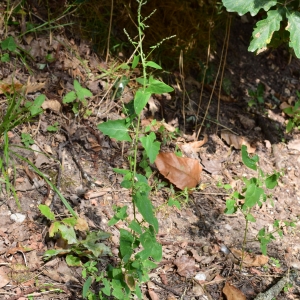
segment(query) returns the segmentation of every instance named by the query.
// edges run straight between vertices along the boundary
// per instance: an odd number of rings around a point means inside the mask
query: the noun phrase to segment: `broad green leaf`
[[[160,261],[162,257],[162,245],[157,242],[156,239],[148,229],[147,231],[143,233],[140,237],[140,240],[142,245],[146,251],[149,250],[149,256],[144,258],[143,260],[147,259],[150,255],[155,261]]]
[[[73,227],[69,227],[63,224],[60,224],[59,226],[59,230],[61,234],[63,239],[65,239],[68,243],[69,244],[73,244],[77,243],[77,240],[75,232]]]
[[[111,234],[100,230],[99,231],[95,231],[88,233],[85,241],[95,242],[100,240],[104,240],[110,237],[111,235]]]
[[[54,214],[47,205],[40,204],[38,207],[42,214],[48,219],[52,221],[56,220],[55,219],[55,215]]]
[[[121,119],[123,120],[110,120],[102,123],[97,126],[97,128],[105,134],[112,138],[114,138],[120,141],[131,141],[131,137],[129,136],[128,131],[129,124],[127,124],[125,119]]]
[[[247,188],[245,195],[245,199],[244,208],[251,208],[257,204],[260,204],[260,200],[262,196],[264,193],[263,189],[258,187],[254,184],[250,184]]]
[[[144,91],[141,89],[139,89],[136,93],[134,99],[134,109],[137,115],[139,115],[146,105],[151,96],[151,92]]]
[[[137,221],[134,220],[129,224],[129,228],[133,230],[139,234],[141,235],[142,233],[142,229],[140,225]]]
[[[102,284],[104,285],[103,289],[102,287],[101,290],[105,295],[109,296],[111,295],[111,291],[110,282],[105,278],[102,279]]]
[[[150,161],[150,163],[154,163],[155,160],[159,152],[160,148],[160,142],[156,141],[155,142],[156,136],[154,132],[152,132],[148,135],[140,138],[140,140],[142,144],[145,149]]]
[[[16,50],[17,46],[13,37],[11,36],[7,38],[1,42],[1,46],[2,50],[8,50],[12,52],[14,52]]]
[[[72,91],[68,93],[63,97],[63,103],[70,103],[76,100],[77,98],[77,96],[75,92],[73,91]]]
[[[180,202],[179,201],[172,198],[171,197],[168,201],[168,206],[174,206],[178,208],[180,211],[181,207]]]
[[[154,62],[152,61],[148,61],[146,64],[146,66],[151,67],[157,69],[162,69],[161,66],[160,66]]]
[[[235,213],[237,209],[236,208],[236,201],[232,199],[228,199],[226,202],[226,205],[225,214],[231,214]]]
[[[77,222],[77,218],[73,217],[69,217],[71,218],[66,218],[61,220],[61,222],[62,222],[67,225],[74,226],[75,226]]]
[[[134,55],[133,61],[132,64],[132,69],[136,68],[137,64],[138,65],[140,57],[139,55]]]
[[[112,226],[118,222],[120,220],[125,220],[128,216],[126,210],[127,212],[127,206],[122,206],[124,207],[117,207],[116,212],[112,219],[108,222],[108,226]]]
[[[48,260],[49,259],[53,257],[62,253],[65,254],[66,252],[70,252],[72,250],[68,249],[52,249],[45,251],[45,253],[43,255],[44,259]]]
[[[80,101],[83,101],[85,97],[91,97],[93,96],[91,92],[87,89],[82,87],[77,80],[74,80],[74,88],[76,92],[77,96]]]
[[[295,126],[295,124],[292,119],[289,119],[288,123],[286,127],[286,132],[289,133]]]
[[[146,195],[138,193],[138,194],[133,195],[133,199],[138,209],[138,210],[146,221],[153,226],[156,232],[158,232],[158,221],[156,217],[154,215],[153,208],[152,204],[150,200]]]
[[[276,187],[278,183],[278,179],[280,176],[280,174],[279,173],[275,173],[271,175],[266,178],[265,183],[265,184],[268,189],[272,189]]]
[[[40,95],[34,100],[33,104],[32,102],[27,102],[26,101],[25,106],[31,114],[31,116],[35,116],[43,112],[43,108],[42,110],[41,106],[45,100],[45,95]]]
[[[279,11],[277,10],[270,10],[267,14],[267,18],[257,22],[255,30],[253,32],[252,36],[252,40],[248,48],[248,51],[252,51],[251,52],[265,48],[270,42],[272,38],[274,31],[278,31],[280,28],[280,23],[282,19],[282,17]]]
[[[85,241],[81,243],[88,249],[88,250],[92,252],[95,257],[97,258],[101,256],[111,255],[111,250],[109,247],[102,243],[96,243],[92,241]]]
[[[168,85],[158,80],[154,79],[151,76],[149,80],[149,85],[146,89],[146,93],[147,92],[151,94],[160,94],[172,92],[174,89]]]
[[[132,246],[134,241],[134,237],[133,236],[129,231],[122,229],[120,229],[120,255],[124,262],[127,262],[130,258],[133,252],[133,248]]]
[[[82,264],[79,258],[80,257],[78,257],[70,254],[66,256],[66,262],[68,265],[69,266],[81,266]]]
[[[86,298],[88,294],[90,287],[92,283],[92,278],[90,275],[85,282],[83,286],[82,295],[83,298]]]
[[[252,214],[248,213],[246,216],[246,219],[251,222],[256,222],[256,220]]]
[[[123,169],[113,168],[113,171],[119,174],[126,175],[129,173],[131,173],[131,171],[129,170]]]
[[[298,12],[294,12],[291,14],[287,14],[288,24],[286,28],[290,33],[290,39],[289,46],[293,48],[298,59],[299,57],[300,59],[300,33],[299,35],[300,29],[300,13]]]
[[[263,9],[267,12],[271,7],[276,5],[277,4],[277,0],[222,0],[223,4],[226,8],[228,12],[236,12],[240,15],[243,15],[249,12],[252,16],[256,15],[259,11],[259,10]]]
[[[241,149],[242,155],[242,160],[245,165],[249,168],[253,170],[257,170],[257,162],[259,161],[259,157],[256,155],[251,158],[249,156],[247,150],[247,146],[243,145],[242,145]]]

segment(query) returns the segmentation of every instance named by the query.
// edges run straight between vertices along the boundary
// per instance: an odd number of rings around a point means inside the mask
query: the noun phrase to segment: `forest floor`
[[[156,170],[151,197],[159,223],[158,239],[163,246],[163,261],[150,274],[151,282],[142,287],[145,299],[253,299],[260,293],[268,290],[283,278],[288,278],[290,284],[279,290],[274,299],[300,299],[300,288],[297,284],[297,272],[300,268],[300,221],[300,192],[299,187],[300,165],[300,134],[298,129],[287,135],[285,129],[287,117],[282,111],[282,103],[292,104],[297,98],[296,92],[300,90],[300,61],[293,57],[290,61],[289,52],[283,49],[265,52],[257,56],[247,51],[252,25],[246,24],[240,25],[237,20],[232,29],[224,78],[228,84],[229,96],[222,91],[218,129],[216,123],[218,107],[217,94],[213,96],[200,139],[208,138],[202,147],[187,154],[200,161],[203,167],[200,186],[187,199],[180,197],[181,208],[167,205],[169,198],[173,193],[169,185],[163,186],[164,179]],[[127,102],[131,100],[133,87],[125,89],[121,99],[112,99],[111,89],[116,79],[128,74],[124,71],[112,69],[117,60],[106,64],[94,53],[85,41],[74,39],[61,31],[50,34],[28,34],[19,41],[21,56],[11,52],[11,60],[0,64],[0,103],[2,112],[7,109],[7,96],[2,91],[12,85],[24,92],[27,99],[33,99],[41,94],[46,95],[42,113],[35,122],[22,124],[8,133],[10,145],[25,146],[20,134],[29,133],[33,141],[30,146],[35,152],[11,146],[19,154],[34,162],[35,166],[56,181],[60,159],[63,169],[59,184],[61,192],[81,218],[86,220],[91,230],[102,230],[113,234],[107,243],[117,261],[119,228],[126,225],[106,226],[114,214],[112,206],[129,206],[129,218],[132,213],[128,191],[120,186],[121,176],[113,172],[113,167],[126,168],[131,146],[111,140],[96,128],[103,120],[121,118],[122,101]],[[25,163],[11,157],[10,171],[21,206],[20,210],[14,198],[3,187],[0,198],[0,299],[80,299],[83,282],[81,267],[69,267],[62,256],[45,263],[42,255],[46,250],[59,247],[56,241],[48,237],[49,224],[41,216],[38,205],[42,203],[52,206],[55,213],[59,218],[68,214],[60,200],[55,198],[47,185]],[[240,271],[240,257],[245,231],[245,219],[241,211],[231,215],[224,214],[226,200],[233,190],[226,190],[221,186],[229,183],[235,190],[242,191],[243,177],[250,178],[258,175],[242,163],[239,145],[241,139],[247,139],[253,150],[259,157],[260,168],[266,173],[282,172],[277,185],[271,192],[273,202],[269,200],[260,207],[256,206],[251,211],[256,220],[248,225],[246,249],[248,261]],[[175,89],[161,110],[158,99],[154,99],[151,110],[158,119],[164,111],[164,118],[168,125],[180,128],[184,133],[173,139],[170,132],[165,130],[163,151],[174,151],[176,145],[189,144],[193,139],[192,125],[187,121],[189,116],[196,116],[201,90],[200,82],[188,75],[185,80],[187,116],[185,129],[181,111],[183,88],[171,75],[169,84]],[[70,105],[62,104],[62,97],[72,89],[75,78],[94,95],[89,98],[88,108],[91,112],[90,117],[83,117],[82,110],[75,118]],[[267,257],[261,255],[260,245],[256,238],[258,231],[265,227],[268,232],[274,231],[274,220],[294,222],[296,226],[292,228],[280,223],[283,236],[274,235],[275,239],[269,243]],[[209,82],[205,88],[198,118],[200,124],[207,106],[213,82]],[[249,95],[249,90],[258,91],[259,83],[263,90],[261,103]],[[20,29],[16,26],[10,26],[6,36],[18,37]],[[84,177],[85,172],[95,179],[95,184],[92,188]],[[50,52],[53,59],[52,63],[44,60]],[[21,222],[12,219],[17,212],[19,218],[25,217]],[[3,26],[0,30],[0,39],[3,40],[5,31]],[[59,290],[45,289],[44,283]],[[49,131],[47,126],[54,126],[58,131]],[[218,52],[213,63],[217,69]],[[21,60],[23,54],[26,58],[26,66]],[[104,258],[103,263],[110,262],[112,258]],[[295,277],[288,276],[295,271]],[[232,142],[235,137],[239,142]]]

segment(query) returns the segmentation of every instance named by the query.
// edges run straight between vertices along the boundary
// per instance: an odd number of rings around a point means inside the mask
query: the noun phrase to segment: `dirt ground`
[[[151,197],[160,226],[158,238],[163,246],[163,260],[151,274],[151,282],[142,287],[145,299],[246,299],[239,296],[225,296],[224,285],[232,292],[233,288],[242,292],[247,299],[253,299],[260,293],[268,290],[291,272],[295,272],[289,289],[281,290],[273,299],[300,299],[300,293],[297,272],[300,267],[299,255],[300,245],[299,221],[300,207],[299,175],[300,159],[300,135],[298,129],[289,134],[285,133],[286,117],[280,108],[282,102],[293,103],[300,88],[300,67],[298,58],[290,58],[288,50],[281,48],[255,56],[247,51],[252,26],[251,22],[242,24],[238,17],[233,23],[224,78],[230,83],[230,95],[222,94],[218,129],[216,125],[217,109],[217,96],[213,96],[208,112],[208,116],[200,140],[206,134],[208,139],[195,156],[203,165],[200,187],[190,195],[190,199],[182,204],[182,209],[166,205],[171,191],[167,188],[157,188],[159,182],[165,180],[156,171],[157,181],[153,181],[154,192]],[[96,127],[102,120],[120,118],[120,101],[111,101],[109,89],[118,73],[102,76],[109,67],[91,49],[86,42],[67,38],[63,31],[57,31],[50,44],[49,35],[28,36],[20,41],[20,46],[28,51],[34,59],[29,61],[26,68],[17,55],[8,63],[0,63],[0,78],[2,82],[18,84],[24,89],[28,99],[33,99],[40,94],[45,94],[47,98],[43,113],[36,122],[22,125],[10,132],[10,144],[21,145],[20,133],[29,133],[34,140],[33,148],[45,154],[14,148],[20,154],[32,160],[39,169],[53,180],[57,180],[59,152],[61,151],[63,168],[60,185],[61,192],[81,217],[87,220],[91,230],[101,229],[113,234],[108,243],[117,261],[119,228],[106,226],[113,213],[112,206],[131,205],[128,191],[120,187],[121,176],[113,172],[112,168],[126,168],[129,145],[118,143],[103,135]],[[29,299],[25,296],[35,292],[34,299],[80,299],[83,282],[80,268],[70,268],[61,256],[45,264],[42,258],[43,252],[56,246],[47,236],[49,225],[41,216],[37,207],[42,203],[52,205],[55,212],[62,216],[68,212],[39,177],[22,162],[12,157],[16,170],[15,185],[21,208],[19,209],[15,200],[2,189],[0,215],[0,292],[0,299]],[[243,165],[240,150],[232,148],[220,135],[226,130],[247,139],[259,157],[261,169],[266,173],[271,173],[275,170],[284,172],[277,186],[272,192],[274,205],[269,201],[260,208],[256,206],[252,212],[257,222],[249,224],[246,248],[254,260],[262,257],[259,245],[255,238],[259,230],[264,227],[271,232],[274,220],[295,221],[296,228],[283,228],[283,236],[275,239],[268,246],[268,260],[267,264],[251,263],[240,271],[238,254],[244,238],[245,220],[243,214],[225,215],[224,211],[229,192],[217,186],[218,183],[230,184],[238,190],[242,188],[242,178],[256,176],[254,172]],[[75,117],[68,106],[62,103],[62,96],[73,88],[73,79],[78,80],[94,94],[88,102],[92,114],[87,118]],[[170,83],[176,89],[164,109],[166,122],[182,129],[182,113],[173,107],[182,102],[182,90],[171,76]],[[189,115],[196,115],[201,89],[200,83],[188,75],[185,86],[189,96],[186,102]],[[264,102],[258,107],[248,105],[251,98],[247,90],[256,90],[259,83],[264,85]],[[198,124],[202,121],[210,95],[212,83],[208,83],[203,95]],[[43,291],[37,287],[47,283],[61,291],[57,293],[47,290]],[[56,56],[54,61],[41,68],[48,52]],[[82,174],[87,172],[97,183],[92,188]],[[58,132],[47,132],[47,127],[56,123],[61,126]],[[130,101],[133,93],[129,90],[125,90],[122,101]],[[216,51],[212,63],[217,69],[220,52]],[[17,212],[26,218],[21,223],[12,218]],[[187,126],[183,142],[187,143],[192,133]],[[17,37],[17,27],[10,26],[8,34]],[[2,93],[0,97],[2,109],[6,109],[6,96]],[[174,141],[164,146],[163,150],[174,151]],[[63,144],[71,137],[72,147]],[[130,207],[129,216],[134,213]],[[157,117],[161,117],[158,107]]]

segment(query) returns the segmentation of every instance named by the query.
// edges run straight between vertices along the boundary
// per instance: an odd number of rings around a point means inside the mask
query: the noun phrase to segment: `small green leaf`
[[[151,96],[151,93],[146,91],[146,92],[141,89],[139,89],[136,93],[134,99],[134,109],[137,115],[139,115],[146,105]]]
[[[63,224],[60,224],[58,228],[61,234],[63,239],[65,239],[68,243],[69,244],[76,244],[77,242],[77,240],[75,232],[73,227],[69,227]]]
[[[158,80],[154,79],[151,76],[149,79],[149,85],[146,89],[146,93],[155,94],[160,94],[172,92],[174,89],[168,85]]]
[[[242,160],[245,165],[249,168],[253,170],[257,170],[257,162],[259,161],[259,157],[256,155],[251,158],[249,156],[247,150],[247,146],[243,145],[242,145],[241,149],[242,155]]]
[[[129,231],[122,229],[120,229],[120,255],[124,262],[127,262],[130,258],[133,252],[133,248],[132,246],[134,241],[134,237],[133,236]]]
[[[1,57],[1,62],[9,62],[10,61],[10,57],[8,53],[4,53]]]
[[[248,213],[246,216],[246,219],[251,222],[256,222],[256,220],[252,214]]]
[[[266,178],[265,183],[266,187],[269,189],[273,189],[277,186],[278,182],[278,178],[280,177],[280,173],[275,173],[271,175]]]
[[[23,144],[27,147],[31,146],[30,145],[34,144],[34,140],[31,138],[30,134],[26,133],[21,133],[21,140]]]
[[[73,267],[78,266],[78,267],[82,265],[81,261],[80,261],[79,257],[78,257],[70,254],[66,256],[66,264],[67,262],[68,266],[72,266]]]
[[[14,38],[11,36],[10,36],[1,42],[1,46],[2,50],[8,50],[12,52],[16,51],[17,45],[15,42]]]
[[[91,97],[93,96],[91,92],[87,89],[82,87],[77,80],[74,80],[74,88],[76,92],[77,96],[80,101],[83,101],[85,97]]]
[[[43,255],[44,259],[47,260],[51,259],[53,257],[58,255],[62,253],[70,252],[70,250],[64,249],[52,249],[45,251],[45,253]]]
[[[140,57],[139,55],[134,55],[133,61],[132,64],[132,69],[136,68],[137,64],[138,65]]]
[[[152,204],[150,200],[146,195],[142,194],[136,194],[132,196],[132,197],[134,201],[136,206],[137,206],[138,210],[146,221],[153,226],[156,232],[158,232],[158,222],[157,218],[155,218]]]
[[[150,163],[154,163],[155,160],[159,152],[160,148],[160,142],[156,141],[156,136],[154,132],[152,132],[148,135],[140,138],[140,140],[142,144],[145,149],[150,161]]]
[[[75,226],[77,222],[77,218],[73,217],[69,217],[71,218],[65,218],[60,221],[67,225],[73,226],[73,227]]]
[[[162,69],[161,66],[160,66],[154,62],[152,61],[148,61],[147,63],[146,61],[146,66],[151,67],[157,69]]]
[[[54,123],[54,124],[47,127],[47,131],[51,132],[55,132],[58,131],[59,127],[59,123],[57,122]]]
[[[54,214],[47,205],[40,204],[38,207],[42,214],[48,219],[52,221],[56,220],[55,219],[55,215]]]
[[[139,234],[141,235],[142,233],[142,229],[140,225],[137,221],[134,220],[129,224],[129,228],[133,230]]]
[[[292,119],[289,119],[288,123],[286,127],[286,132],[289,133],[295,126],[295,124]]]
[[[106,122],[102,123],[97,126],[97,128],[105,134],[112,138],[114,138],[120,141],[131,141],[131,137],[129,136],[128,131],[129,124],[127,124],[125,119],[121,119],[123,120],[110,120]]]
[[[247,188],[245,195],[245,202],[243,207],[246,208],[251,208],[256,205],[256,204],[261,205],[260,202],[262,195],[263,197],[264,191],[263,189],[258,187],[254,184],[252,182]]]
[[[32,102],[27,102],[26,101],[25,106],[31,114],[32,118],[33,117],[43,112],[43,108],[42,110],[41,106],[45,100],[45,95],[40,95],[34,100],[33,104]]]
[[[92,278],[90,275],[85,282],[83,286],[82,295],[83,298],[87,298],[88,293],[92,283]]]
[[[168,206],[174,206],[178,208],[180,211],[181,207],[180,202],[179,201],[172,198],[171,197],[168,201]]]
[[[111,294],[111,289],[110,282],[105,278],[102,279],[102,283],[104,286],[105,287],[100,290],[107,296],[110,296]]]
[[[225,214],[231,214],[235,213],[237,209],[236,208],[236,201],[232,199],[228,199],[227,201],[226,199],[226,205]]]
[[[76,100],[77,98],[77,96],[75,92],[73,91],[72,91],[68,93],[63,97],[63,103],[70,103]]]

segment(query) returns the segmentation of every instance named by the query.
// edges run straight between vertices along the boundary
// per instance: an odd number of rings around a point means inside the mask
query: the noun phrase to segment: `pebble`
[[[27,216],[19,213],[14,213],[16,214],[12,214],[10,217],[11,220],[17,223],[22,223],[25,219],[26,217]]]

